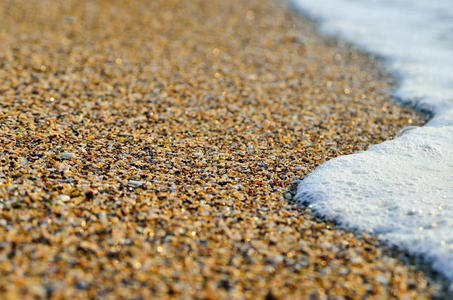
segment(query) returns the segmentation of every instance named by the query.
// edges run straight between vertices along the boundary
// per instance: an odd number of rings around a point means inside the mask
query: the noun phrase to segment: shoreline
[[[421,257],[450,281],[450,292],[453,292],[453,275],[451,263],[452,256],[449,230],[453,213],[449,206],[453,189],[449,176],[452,171],[453,142],[451,138],[453,119],[452,93],[450,89],[453,69],[448,67],[453,53],[453,49],[436,37],[450,34],[443,30],[451,20],[443,17],[452,13],[449,6],[442,7],[441,1],[425,8],[421,2],[415,2],[407,6],[412,12],[411,17],[405,15],[399,4],[383,5],[373,2],[368,6],[362,3],[346,3],[341,0],[334,0],[319,5],[301,0],[294,0],[290,3],[302,13],[316,19],[320,31],[329,36],[333,35],[349,42],[360,50],[377,56],[392,76],[397,78],[397,88],[391,93],[400,103],[422,112],[428,112],[428,120],[422,127],[410,126],[394,139],[372,147],[368,151],[345,157],[340,157],[323,165],[304,180],[299,187],[299,194],[295,197],[321,214],[347,228],[372,234],[384,242]],[[423,27],[423,34],[414,40],[409,33]],[[325,10],[330,5],[343,8],[335,12]],[[350,199],[348,208],[344,208],[343,200],[347,194]],[[372,9],[375,13],[366,19],[363,13]],[[436,25],[429,21],[438,15]],[[381,27],[383,18],[387,20],[386,25]],[[360,30],[354,25],[363,24]],[[437,15],[443,9],[445,14]]]
[[[359,151],[394,136],[405,124],[421,124],[425,118],[407,108],[395,106],[388,97],[389,79],[379,63],[344,43],[316,35],[313,25],[277,1],[163,1],[97,2],[69,1],[45,7],[38,1],[0,3],[0,14],[8,10],[0,26],[7,29],[0,36],[1,49],[0,92],[0,141],[5,149],[1,158],[0,213],[0,291],[7,297],[83,297],[235,298],[292,298],[342,296],[354,298],[407,296],[426,298],[445,295],[444,283],[393,256],[370,236],[362,237],[317,220],[306,211],[289,204],[285,194],[292,180],[305,176],[327,159]]]
[[[429,278],[430,281],[442,287],[428,297],[431,299],[446,299],[452,296],[452,292],[450,290],[450,281],[440,272],[433,269],[432,264],[421,255],[413,254],[409,252],[405,249],[378,239],[372,235],[365,233],[353,228],[344,227],[333,219],[320,214],[312,209],[307,205],[298,203],[294,198],[297,193],[297,188],[298,184],[292,184],[292,187],[286,191],[292,195],[292,199],[287,202],[291,205],[295,205],[304,211],[307,212],[314,221],[323,224],[327,224],[341,231],[350,233],[357,239],[371,239],[376,247],[382,250],[383,255],[394,258],[408,266],[413,268],[414,272],[420,272]],[[297,183],[302,180],[296,180]]]

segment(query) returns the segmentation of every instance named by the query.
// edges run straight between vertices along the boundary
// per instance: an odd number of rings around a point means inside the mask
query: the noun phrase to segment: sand
[[[186,1],[165,0],[97,1],[5,0],[0,2],[0,290],[4,298],[125,298],[276,299],[392,297],[424,298],[445,296],[446,284],[430,271],[425,272],[402,253],[391,251],[368,236],[358,236],[317,218],[291,203],[291,182],[303,177],[329,158],[358,151],[395,136],[404,126],[422,124],[426,117],[394,104],[387,94],[395,83],[375,60],[338,41],[320,37],[312,24],[290,11],[286,4],[276,0]]]

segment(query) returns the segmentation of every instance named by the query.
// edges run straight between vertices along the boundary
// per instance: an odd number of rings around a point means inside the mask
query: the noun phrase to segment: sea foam
[[[451,0],[302,0],[292,0],[293,5],[305,14],[318,20],[321,31],[329,35],[342,38],[369,52],[382,57],[389,70],[398,76],[400,84],[394,95],[400,100],[432,113],[434,117],[423,127],[411,128],[395,139],[371,147],[366,151],[333,159],[319,167],[299,184],[296,199],[301,204],[308,205],[319,214],[335,220],[342,226],[373,234],[391,244],[423,257],[453,283],[453,5]]]

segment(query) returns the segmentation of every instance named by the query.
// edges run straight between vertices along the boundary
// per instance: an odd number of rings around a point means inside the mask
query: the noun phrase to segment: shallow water
[[[400,84],[394,95],[399,99],[433,113],[433,118],[423,127],[407,130],[400,137],[372,147],[367,151],[334,159],[324,164],[303,180],[299,186],[296,199],[323,215],[334,219],[344,226],[371,233],[392,244],[424,257],[453,283],[453,2],[449,0],[433,0],[429,1],[415,0],[292,0],[293,4],[305,14],[319,21],[321,31],[329,35],[342,38],[369,52],[382,57],[388,69],[400,78]]]

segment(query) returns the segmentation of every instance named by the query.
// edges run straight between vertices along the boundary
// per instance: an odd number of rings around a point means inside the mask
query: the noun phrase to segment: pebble
[[[64,160],[70,160],[74,158],[75,156],[75,154],[73,153],[65,152],[60,154],[60,158]]]
[[[293,196],[291,193],[285,193],[284,195],[285,199],[289,201],[290,200],[292,200]]]
[[[133,180],[129,180],[128,184],[131,186],[136,188],[144,186],[147,183],[144,181],[139,181]]]
[[[71,199],[70,196],[66,195],[59,195],[56,197],[56,201],[57,200],[65,202],[69,201]]]

